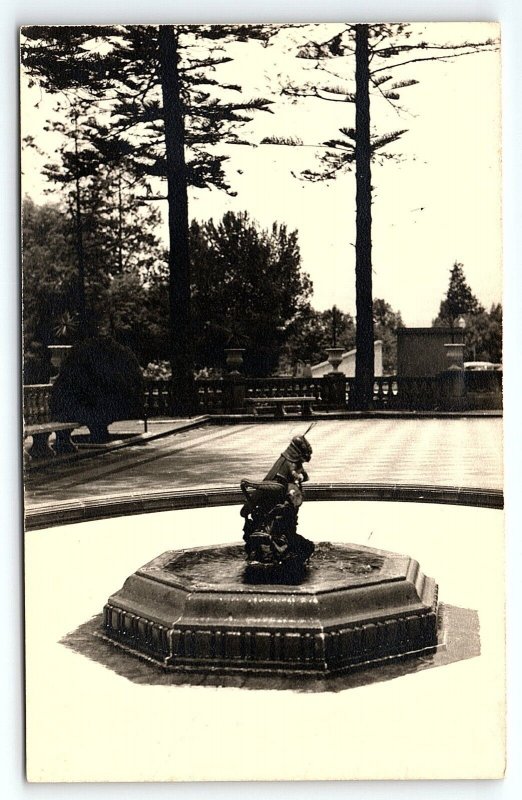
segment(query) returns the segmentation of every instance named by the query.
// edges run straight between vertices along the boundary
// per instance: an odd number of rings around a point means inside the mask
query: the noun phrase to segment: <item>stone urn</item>
[[[226,363],[228,368],[231,375],[240,375],[240,368],[243,363],[243,354],[246,350],[243,348],[225,348],[226,359]]]
[[[332,374],[334,373],[339,374],[338,368],[342,361],[342,357],[345,351],[343,347],[331,347],[326,350],[328,357],[328,361],[332,367]]]
[[[464,369],[463,352],[464,354],[464,343],[448,343],[444,345],[446,351],[447,365],[447,369],[451,371],[459,371]]]
[[[55,379],[59,373],[63,362],[73,347],[70,345],[48,345],[48,349],[50,354],[51,362],[54,371],[54,375],[51,380]]]

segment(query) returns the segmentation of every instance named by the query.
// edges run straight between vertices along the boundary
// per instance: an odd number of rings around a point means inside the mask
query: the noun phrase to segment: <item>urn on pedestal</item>
[[[342,361],[342,357],[345,351],[343,347],[331,347],[326,349],[328,356],[328,360],[332,367],[332,373],[337,373],[339,372],[338,368]]]

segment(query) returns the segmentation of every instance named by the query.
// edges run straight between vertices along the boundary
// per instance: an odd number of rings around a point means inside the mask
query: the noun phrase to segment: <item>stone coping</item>
[[[175,510],[241,504],[244,499],[239,487],[216,487],[187,489],[135,492],[89,498],[25,506],[25,526],[28,530],[45,528],[115,517]],[[325,484],[308,484],[306,488],[306,501],[374,501],[430,503],[472,506],[495,509],[502,509],[504,505],[503,491],[468,487],[429,486],[400,484],[357,484],[329,483]]]
[[[413,419],[480,418],[503,417],[503,409],[485,409],[481,410],[463,409],[458,411],[414,410],[387,410],[383,409],[362,411],[329,411],[314,409],[310,417],[315,421],[326,420],[381,419]],[[205,422],[212,424],[225,424],[247,422],[254,422],[259,424],[281,421],[269,416],[264,417],[250,413],[225,414],[221,413],[213,413],[207,415]],[[301,418],[299,414],[289,415],[283,421]],[[304,398],[293,398],[297,401]],[[276,396],[273,400],[279,400]]]
[[[43,468],[47,469],[51,466],[62,464],[66,462],[88,459],[110,452],[140,443],[154,440],[203,426],[213,419],[207,415],[201,415],[182,422],[176,422],[176,418],[172,418],[172,426],[165,430],[139,433],[132,435],[121,434],[122,438],[114,438],[105,444],[80,445],[76,452],[63,455],[58,454],[51,459],[28,461],[24,464],[24,469],[32,472]],[[28,426],[25,431],[28,436],[31,432]],[[57,429],[51,425],[52,429]]]

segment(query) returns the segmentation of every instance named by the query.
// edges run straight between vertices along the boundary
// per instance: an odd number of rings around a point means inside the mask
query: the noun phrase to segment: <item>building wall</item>
[[[356,349],[353,349],[343,354],[342,361],[338,370],[348,377],[355,377],[355,363]],[[374,342],[374,376],[379,377],[383,375],[382,354],[382,341],[378,340]],[[323,361],[311,367],[313,377],[321,377],[332,372],[332,365],[327,361]]]
[[[462,329],[440,328],[398,328],[397,333],[397,374],[402,377],[434,376],[448,368],[448,362],[444,345],[451,342],[462,343],[464,335]]]

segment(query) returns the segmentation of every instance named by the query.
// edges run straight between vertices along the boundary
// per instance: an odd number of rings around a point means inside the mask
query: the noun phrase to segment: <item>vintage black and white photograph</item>
[[[440,779],[502,778],[505,767],[505,679],[500,27],[497,23],[297,22],[272,24],[24,25],[20,32],[22,233],[26,767],[29,782],[101,782]]]

